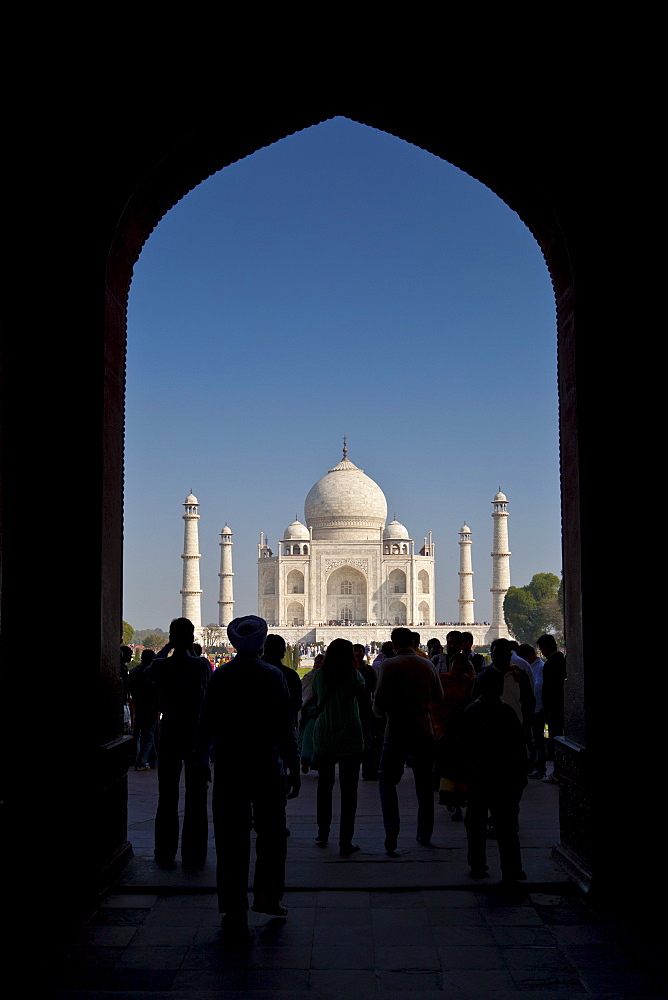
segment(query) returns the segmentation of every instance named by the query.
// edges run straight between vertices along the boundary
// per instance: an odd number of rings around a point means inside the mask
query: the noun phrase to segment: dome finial
[[[347,460],[347,455],[348,451],[347,444],[347,437],[348,436],[344,435],[343,440],[343,461]]]

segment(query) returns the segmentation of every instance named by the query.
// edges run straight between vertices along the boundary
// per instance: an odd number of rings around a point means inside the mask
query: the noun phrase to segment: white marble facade
[[[353,625],[370,624],[380,626],[403,624],[432,626],[434,622],[434,549],[430,534],[418,552],[406,528],[395,519],[387,525],[387,503],[381,488],[348,459],[345,443],[343,459],[312,487],[305,501],[305,523],[296,520],[287,527],[275,555],[262,534],[258,554],[258,613],[273,627],[307,628],[337,622]]]
[[[434,547],[430,531],[418,552],[407,528],[395,518],[387,524],[387,503],[381,488],[348,459],[344,438],[343,459],[314,484],[305,501],[305,524],[297,518],[286,529],[274,554],[262,532],[258,549],[258,613],[290,642],[329,642],[342,633],[354,642],[385,641],[396,624],[406,624],[443,642],[452,625],[435,626]],[[475,645],[488,644],[492,639],[509,634],[503,615],[503,600],[510,584],[508,536],[508,500],[499,490],[492,503],[494,526],[492,589],[493,623],[475,624],[470,528],[465,524],[460,530],[459,624],[473,634]],[[234,615],[231,529],[226,524],[221,533],[219,624],[221,635],[215,638],[201,627],[200,555],[198,538],[199,502],[191,492],[184,502],[184,530],[182,614],[194,622],[197,639],[206,645],[222,640],[224,628]]]

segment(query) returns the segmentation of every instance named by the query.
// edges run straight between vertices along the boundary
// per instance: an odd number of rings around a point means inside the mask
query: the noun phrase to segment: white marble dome
[[[383,538],[393,540],[395,539],[408,540],[410,536],[409,537],[408,529],[395,519],[388,524],[383,533]]]
[[[309,541],[310,537],[308,528],[297,519],[285,529],[284,540],[305,541]]]
[[[470,534],[471,532],[470,526],[469,528],[467,524],[464,524],[460,529],[460,534],[463,533]]]
[[[495,496],[493,501],[491,502],[507,502],[507,498],[505,494],[503,492],[499,491]]]
[[[312,487],[305,501],[305,520],[307,525],[313,528],[313,539],[347,540],[377,538],[379,530],[384,528],[387,516],[387,505],[385,497],[379,486],[348,459],[344,451],[344,458]]]
[[[190,493],[186,498],[184,502],[186,504],[198,504],[199,502],[196,496],[192,493]]]

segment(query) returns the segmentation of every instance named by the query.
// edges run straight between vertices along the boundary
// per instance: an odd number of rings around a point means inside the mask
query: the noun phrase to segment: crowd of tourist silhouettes
[[[387,856],[397,857],[401,824],[397,787],[407,765],[412,772],[417,802],[416,843],[431,848],[436,801],[450,810],[452,821],[465,823],[471,878],[487,877],[487,838],[496,837],[503,881],[524,880],[519,839],[519,807],[527,776],[559,784],[556,768],[547,776],[546,761],[555,759],[550,743],[563,732],[565,659],[552,634],[538,637],[535,647],[500,638],[493,642],[488,656],[474,651],[472,634],[455,630],[447,634],[445,650],[436,638],[423,651],[418,633],[396,626],[370,666],[365,646],[335,638],[303,677],[283,663],[287,645],[280,635],[267,635],[267,622],[253,615],[232,620],[226,632],[237,654],[215,670],[194,641],[194,625],[184,617],[171,622],[168,643],[157,653],[144,649],[140,664],[128,672],[131,649],[121,647],[121,672],[132,711],[136,746],[135,771],[158,768],[158,803],[155,821],[155,861],[162,866],[174,864],[180,843],[183,866],[198,868],[206,861],[208,836],[207,791],[214,770],[212,808],[217,860],[218,905],[230,933],[247,928],[250,830],[256,830],[253,911],[286,917],[283,901],[287,847],[286,802],[300,793],[301,775],[317,770],[317,846],[329,845],[337,767],[341,801],[338,841],[339,854],[346,859],[361,850],[354,840],[359,778],[378,782]],[[179,829],[179,785],[183,770],[185,781],[184,825]]]

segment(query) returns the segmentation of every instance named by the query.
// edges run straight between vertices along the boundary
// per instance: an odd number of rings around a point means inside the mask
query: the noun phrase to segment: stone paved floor
[[[434,840],[439,846],[438,850],[419,848],[415,841],[416,806],[412,775],[408,770],[397,788],[403,825],[398,845],[403,852],[401,859],[387,859],[383,847],[384,833],[381,816],[377,782],[360,782],[355,839],[362,849],[351,861],[341,862],[337,852],[338,787],[334,795],[334,814],[332,846],[324,852],[315,846],[316,820],[315,798],[317,775],[312,772],[303,777],[301,795],[288,803],[288,820],[291,831],[285,884],[292,889],[370,889],[431,887],[435,885],[467,887],[471,884],[466,859],[466,835],[462,824],[452,823],[446,808],[437,806]],[[215,853],[212,822],[210,824],[209,861],[200,872],[184,872],[179,864],[170,869],[157,869],[153,861],[153,829],[157,792],[157,772],[130,772],[129,835],[136,855],[120,883],[127,888],[163,887],[213,889],[215,885]],[[551,851],[558,838],[558,787],[531,780],[524,793],[521,808],[521,839],[524,867],[533,885],[562,884],[566,880],[563,869],[552,859]],[[492,879],[500,877],[496,844],[490,841],[490,866]]]
[[[665,984],[606,918],[590,909],[549,856],[556,837],[556,788],[531,782],[522,810],[522,841],[529,882],[509,889],[498,882],[494,844],[490,846],[491,879],[472,883],[463,869],[464,830],[439,809],[435,839],[441,842],[441,851],[423,851],[411,839],[414,805],[410,776],[400,783],[400,799],[407,830],[402,844],[406,854],[396,862],[383,859],[376,783],[361,785],[359,838],[364,850],[349,862],[312,847],[315,777],[307,776],[302,797],[291,804],[290,875],[285,901],[290,911],[286,920],[250,914],[251,937],[246,946],[224,938],[213,887],[213,865],[193,878],[176,866],[160,870],[150,859],[150,815],[155,806],[155,775],[131,774],[131,825],[138,858],[80,933],[66,959],[56,996],[65,1000],[122,997],[150,1000],[191,997],[195,1000],[230,998],[361,999],[380,993],[386,998],[477,997],[491,992],[499,1000],[523,997],[544,1000],[666,996]]]

